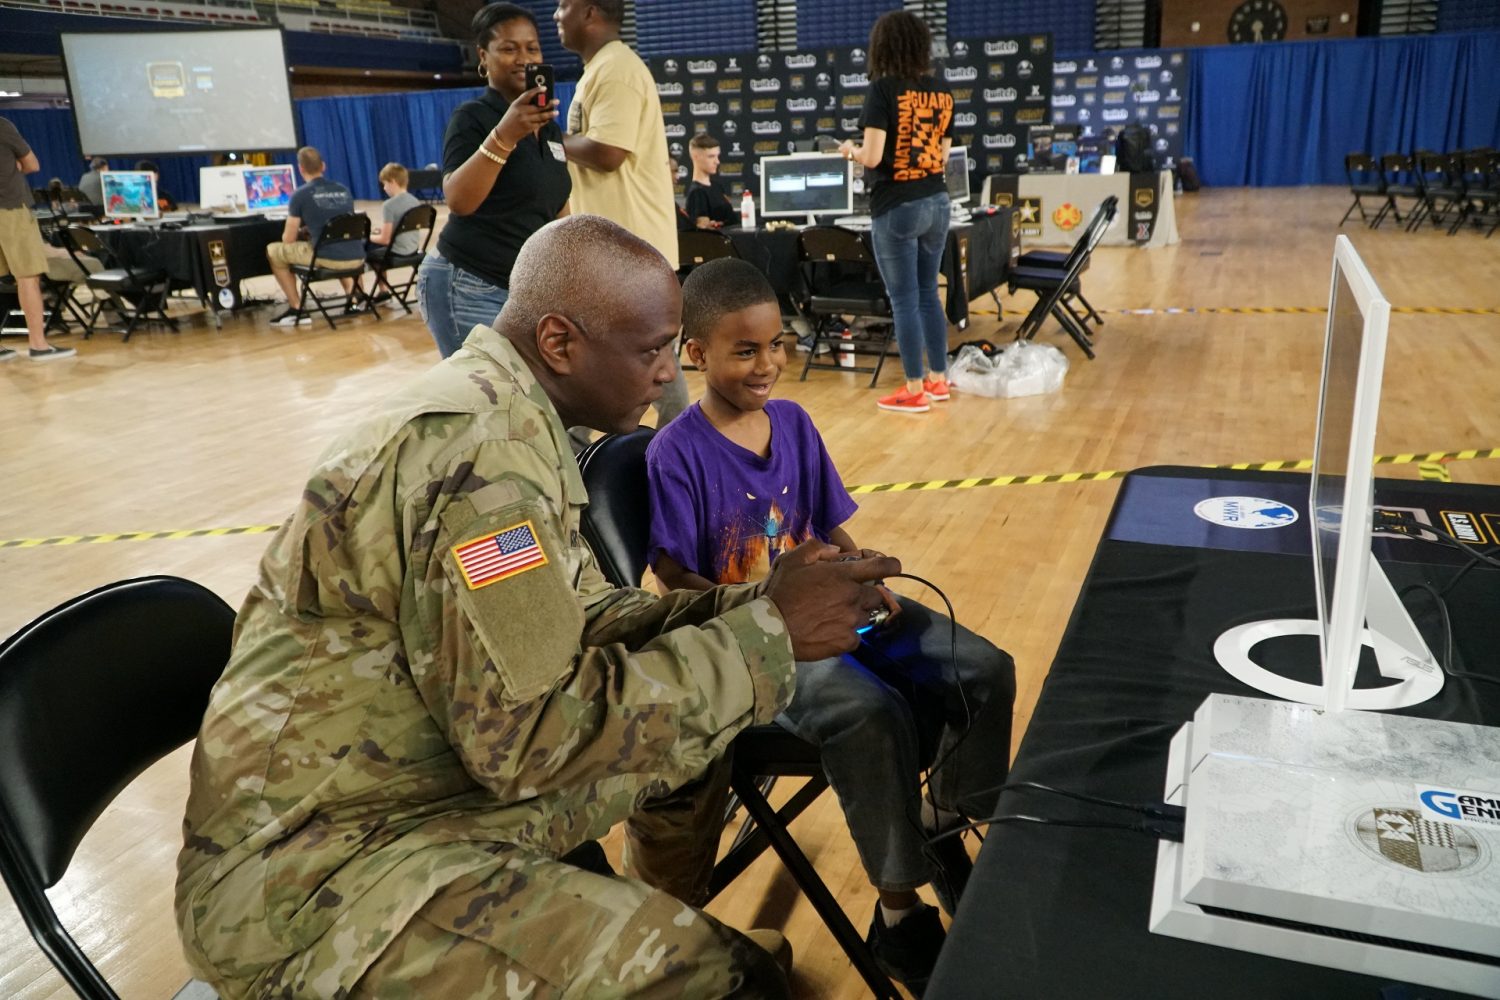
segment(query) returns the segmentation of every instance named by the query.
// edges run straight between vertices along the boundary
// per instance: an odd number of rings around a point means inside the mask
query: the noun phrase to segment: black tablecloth
[[[271,273],[265,252],[266,245],[281,238],[285,222],[266,218],[188,226],[178,229],[137,226],[97,226],[92,228],[127,266],[164,269],[176,287],[193,287],[205,302],[214,301],[220,287],[236,288],[241,279]],[[226,285],[221,284],[214,272],[215,266],[227,267]]]
[[[941,269],[948,287],[945,311],[948,321],[962,330],[969,321],[968,305],[974,299],[1005,284],[1013,259],[1011,209],[1002,209],[991,215],[976,215],[972,222],[950,228]],[[793,230],[747,230],[732,228],[725,230],[740,256],[757,265],[767,276],[786,308],[804,296],[797,258],[797,232]]]
[[[1264,618],[1316,616],[1309,556],[1125,540],[1151,534],[1122,523],[1121,508],[1133,479],[1145,476],[1178,481],[1232,480],[1230,493],[1264,497],[1274,484],[1306,493],[1306,475],[1229,473],[1197,469],[1155,469],[1127,478],[1011,771],[1011,777],[1133,801],[1161,801],[1169,739],[1213,691],[1267,698],[1234,680],[1213,661],[1212,642],[1228,627]],[[939,998],[1206,998],[1236,1000],[1361,998],[1365,1000],[1436,1000],[1457,995],[1424,987],[1383,995],[1379,979],[1149,933],[1148,916],[1156,857],[1155,841],[1143,834],[1013,824],[991,826],[927,995]],[[1458,667],[1500,675],[1500,571],[1480,568],[1469,573],[1449,597]],[[1500,488],[1380,480],[1376,501],[1429,509],[1500,511]],[[1449,678],[1439,696],[1404,713],[1453,721],[1500,724],[1500,687]],[[1401,540],[1398,561],[1382,556],[1381,563],[1397,589],[1414,582],[1447,583],[1463,560],[1437,545]],[[1006,793],[999,811],[1120,820],[1123,815],[1050,796]],[[1317,640],[1301,636],[1261,657],[1270,669],[1316,680]],[[1438,620],[1414,597],[1409,605],[1435,656],[1443,656]]]

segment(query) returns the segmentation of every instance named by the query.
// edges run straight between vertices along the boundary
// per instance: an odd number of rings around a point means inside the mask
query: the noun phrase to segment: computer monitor
[[[247,209],[251,211],[284,208],[288,205],[296,186],[292,166],[288,164],[245,168],[243,175],[245,202]]]
[[[1381,710],[1417,705],[1440,692],[1445,677],[1371,550],[1374,512],[1374,445],[1390,307],[1347,237],[1338,236],[1335,245],[1309,504],[1317,619],[1256,622],[1230,629],[1215,644],[1215,657],[1233,676],[1267,693],[1338,712],[1346,708]],[[1322,667],[1321,686],[1295,681],[1262,668],[1251,660],[1249,650],[1262,639],[1295,634],[1318,635]],[[1355,690],[1354,683],[1366,632],[1382,677],[1395,683]]]
[[[100,173],[105,217],[128,219],[139,218],[153,219],[161,217],[157,197],[155,174],[148,171],[121,171],[107,170]]]
[[[945,165],[945,179],[947,191],[952,205],[966,205],[971,198],[967,147],[955,146],[950,148]]]
[[[767,217],[789,217],[823,215],[847,215],[853,213],[852,163],[837,154],[814,153],[763,157],[760,162],[761,190],[761,214]]]

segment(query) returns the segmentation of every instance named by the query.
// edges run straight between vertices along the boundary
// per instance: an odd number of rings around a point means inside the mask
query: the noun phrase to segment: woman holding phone
[[[501,1],[482,7],[472,21],[480,76],[488,81],[484,94],[457,107],[446,126],[443,151],[444,193],[451,214],[439,237],[437,251],[428,254],[419,271],[417,285],[423,316],[443,358],[457,350],[475,325],[491,325],[507,297],[510,271],[521,245],[540,227],[567,212],[571,183],[562,148],[562,131],[556,123],[558,101],[548,101],[545,88],[532,86],[526,67],[542,63],[538,24],[528,9]]]

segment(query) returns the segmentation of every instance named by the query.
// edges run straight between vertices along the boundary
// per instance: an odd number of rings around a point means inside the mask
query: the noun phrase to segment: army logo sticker
[[[1075,228],[1082,221],[1083,215],[1081,208],[1070,203],[1065,203],[1052,213],[1052,221],[1058,228],[1066,232]]]
[[[528,520],[453,546],[451,550],[469,589],[476,590],[494,583],[547,564],[548,560],[537,539],[532,522]]]

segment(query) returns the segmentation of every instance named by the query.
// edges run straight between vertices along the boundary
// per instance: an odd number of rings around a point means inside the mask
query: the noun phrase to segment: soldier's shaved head
[[[541,228],[524,243],[510,272],[510,294],[497,321],[497,328],[511,337],[533,335],[543,316],[560,313],[579,324],[592,335],[603,335],[627,321],[633,306],[644,296],[659,294],[663,287],[676,284],[675,272],[652,246],[611,221],[596,215],[570,215]]]
[[[524,243],[511,270],[510,294],[495,324],[527,363],[566,423],[610,431],[632,431],[648,404],[661,396],[661,388],[677,372],[671,348],[681,327],[681,292],[673,270],[655,248],[612,222],[597,216],[575,215],[547,224]]]

